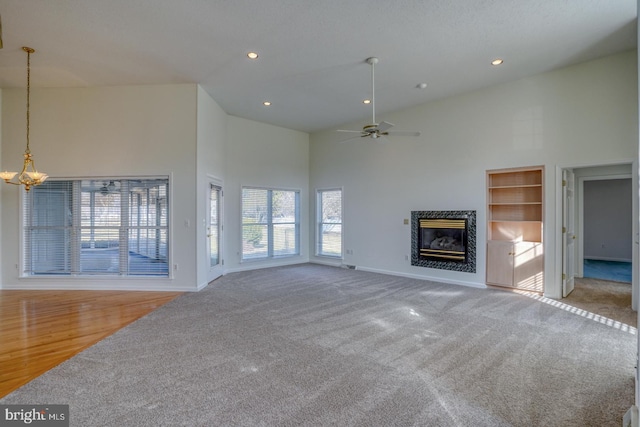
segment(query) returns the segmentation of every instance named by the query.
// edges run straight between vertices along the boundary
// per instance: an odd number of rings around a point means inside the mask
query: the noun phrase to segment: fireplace
[[[412,211],[412,245],[411,264],[418,266],[466,272],[475,272],[475,240],[476,234],[475,211]]]
[[[419,219],[419,254],[421,258],[433,260],[441,260],[455,262],[466,262],[468,241],[466,230],[467,222],[467,218],[455,218],[451,219],[437,218],[432,219],[431,218]]]

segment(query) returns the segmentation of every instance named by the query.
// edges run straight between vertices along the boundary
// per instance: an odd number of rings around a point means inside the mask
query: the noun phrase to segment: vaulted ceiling
[[[361,101],[370,96],[370,66],[364,61],[372,55],[381,59],[376,68],[376,109],[378,115],[492,85],[510,81],[636,47],[637,0],[397,0],[0,0],[3,47],[0,51],[0,88],[24,87],[26,82],[26,55],[20,48],[27,45],[37,50],[32,56],[32,87],[76,87],[153,84],[196,83],[202,86],[228,114],[308,132],[336,128],[345,123],[369,119],[372,109]],[[503,58],[503,65],[491,66],[493,58]],[[247,58],[248,51],[260,54],[257,60]]]

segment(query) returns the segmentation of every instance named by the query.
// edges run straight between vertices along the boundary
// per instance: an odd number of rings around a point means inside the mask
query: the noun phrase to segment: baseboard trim
[[[356,266],[356,269],[359,270],[376,273],[408,278],[422,280],[455,285],[459,285],[469,287],[484,289],[488,287],[483,283],[469,282],[438,277],[426,276],[380,269],[376,269],[367,267]]]
[[[613,258],[603,257],[584,257],[584,260],[602,261],[621,262],[631,263],[633,261],[630,259]]]
[[[342,260],[335,261],[329,260],[314,259],[309,261],[309,263],[334,267],[340,267],[343,265]]]
[[[304,264],[309,263],[309,260],[300,260],[283,262],[271,263],[248,262],[245,264],[243,264],[239,267],[226,269],[224,274],[246,271],[256,270],[268,268],[279,267],[291,265]]]

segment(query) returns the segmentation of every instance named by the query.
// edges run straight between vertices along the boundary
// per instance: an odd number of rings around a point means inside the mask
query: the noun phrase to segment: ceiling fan
[[[105,196],[111,193],[118,192],[119,190],[117,186],[115,184],[113,180],[111,180],[108,185],[106,182],[103,182],[103,186],[99,190],[102,195]]]
[[[372,123],[364,126],[362,130],[344,130],[340,129],[336,132],[356,133],[360,135],[341,141],[344,142],[360,138],[368,137],[373,139],[382,138],[388,136],[409,136],[416,137],[420,135],[420,132],[400,131],[390,131],[389,129],[395,125],[385,121],[376,122],[375,107],[375,66],[380,60],[376,57],[371,57],[366,59],[366,62],[371,65],[371,88],[372,96],[371,100],[372,108]]]

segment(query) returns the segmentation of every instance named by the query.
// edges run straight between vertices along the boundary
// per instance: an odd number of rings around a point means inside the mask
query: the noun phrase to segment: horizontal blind
[[[269,216],[268,190],[252,188],[243,188],[242,193],[242,259],[247,259],[264,258],[269,256],[269,234],[268,225],[270,221]]]
[[[317,241],[317,254],[325,256],[342,257],[342,190],[338,189],[332,190],[318,190],[317,195],[317,203],[318,209],[317,216],[318,220]]]
[[[294,255],[298,253],[299,228],[298,213],[298,202],[297,193],[293,191],[271,190],[272,204],[273,242],[273,256],[281,256]]]
[[[290,256],[299,254],[299,232],[300,228],[299,213],[299,191],[255,188],[244,187],[242,191],[242,259],[246,260],[271,257]]]
[[[33,187],[23,199],[23,228],[25,236],[24,241],[24,263],[23,270],[25,274],[71,274],[71,244],[73,230],[72,223],[72,195],[73,189],[72,182],[66,181],[47,181],[39,186]]]
[[[25,262],[24,273],[28,275],[57,274],[89,275],[168,276],[168,178],[156,179],[93,179],[60,181],[50,180],[25,194],[23,210],[24,220]]]

